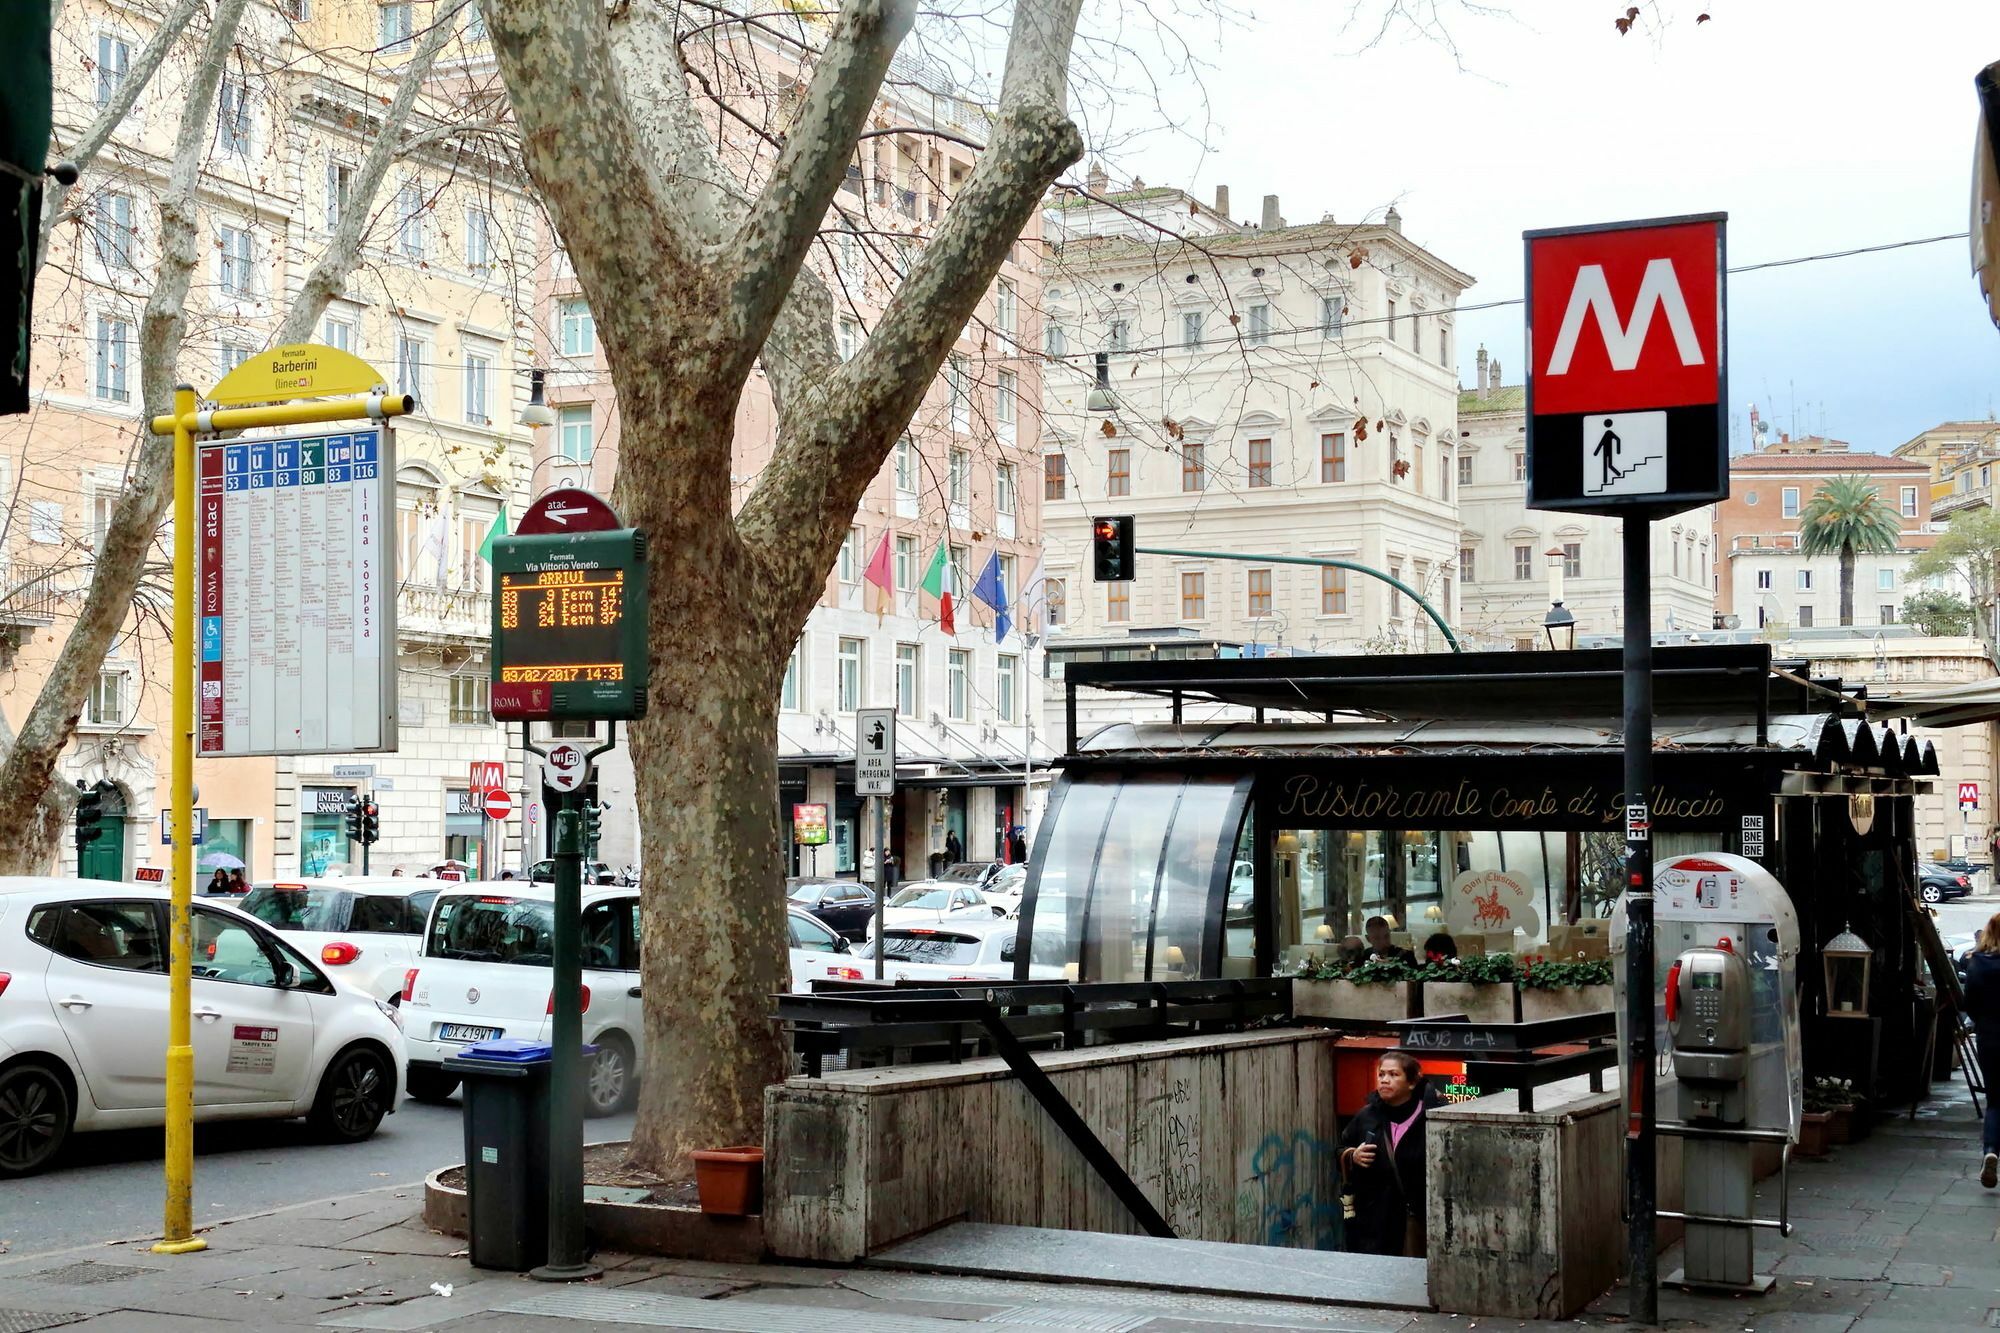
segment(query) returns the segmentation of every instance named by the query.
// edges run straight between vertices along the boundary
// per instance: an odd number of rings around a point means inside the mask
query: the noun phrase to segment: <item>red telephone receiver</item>
[[[1666,983],[1665,999],[1666,1019],[1671,1024],[1676,1020],[1678,1005],[1678,980],[1683,965],[1677,959],[1670,969]]]

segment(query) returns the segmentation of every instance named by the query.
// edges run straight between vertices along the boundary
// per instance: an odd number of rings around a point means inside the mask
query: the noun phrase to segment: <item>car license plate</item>
[[[501,1030],[496,1028],[450,1023],[441,1023],[438,1030],[438,1040],[456,1042],[475,1042],[497,1037],[501,1034]]]

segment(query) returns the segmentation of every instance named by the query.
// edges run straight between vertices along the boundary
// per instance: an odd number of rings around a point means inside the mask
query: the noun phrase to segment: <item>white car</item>
[[[883,935],[884,981],[919,980],[1011,981],[1017,978],[1016,962],[1021,921],[1012,919],[957,920],[942,925],[886,926]],[[1058,935],[1038,930],[1031,939],[1028,979],[1058,981],[1065,979],[1063,941]],[[855,964],[865,978],[874,978],[874,940],[855,947]]]
[[[334,976],[392,1004],[399,1004],[406,971],[415,963],[429,908],[442,886],[441,882],[403,877],[358,877],[281,881],[259,884],[231,904],[283,933],[290,944],[335,972]]]
[[[1027,865],[1023,863],[1014,863],[1001,868],[999,872],[979,890],[989,904],[1000,908],[1007,916],[1014,917],[1018,915],[1024,897],[1027,877]]]
[[[460,1081],[442,1063],[470,1043],[500,1037],[545,1041],[551,1037],[553,892],[548,886],[508,881],[446,887],[434,901],[418,959],[406,974],[401,1007],[409,1053],[409,1092],[417,1100],[436,1101],[450,1097]],[[606,1116],[629,1107],[637,1096],[642,1028],[637,889],[586,885],[582,897],[584,1042],[597,1048],[586,1078],[586,1114]],[[793,985],[799,989],[811,975],[840,975],[826,969],[848,965],[844,942],[810,916],[793,910],[789,915]]]
[[[989,901],[982,890],[967,883],[939,879],[908,882],[889,897],[882,911],[883,926],[937,925],[964,920],[982,920],[1004,916],[1009,909],[1004,905]],[[872,937],[876,924],[871,919],[867,933]]]
[[[163,886],[39,877],[0,878],[0,1178],[32,1174],[50,1165],[71,1132],[163,1125],[169,994],[169,901]],[[394,1009],[340,982],[262,924],[217,901],[195,899],[192,991],[195,1117],[198,1121],[306,1116],[322,1135],[342,1143],[367,1139],[395,1107],[406,1055]]]

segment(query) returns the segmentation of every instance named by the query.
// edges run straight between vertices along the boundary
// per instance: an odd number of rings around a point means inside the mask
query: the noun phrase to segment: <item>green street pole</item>
[[[574,1281],[600,1276],[602,1269],[586,1260],[583,1189],[584,1081],[582,1047],[581,974],[582,819],[574,795],[565,794],[554,821],[552,1004],[549,1126],[548,1263],[530,1271],[533,1278],[544,1281]]]

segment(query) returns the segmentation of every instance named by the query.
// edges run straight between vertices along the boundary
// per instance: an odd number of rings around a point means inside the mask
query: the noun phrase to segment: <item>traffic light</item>
[[[364,798],[358,807],[360,819],[359,840],[364,847],[371,846],[379,839],[379,808],[370,795]]]
[[[586,801],[582,806],[587,858],[595,859],[602,832],[602,817],[606,807],[598,802]]]
[[[361,799],[357,798],[348,805],[345,814],[346,835],[350,841],[359,842],[363,841],[363,820]]]
[[[79,793],[75,813],[75,837],[79,855],[84,847],[102,837],[103,799],[101,791],[95,787],[88,787],[80,780],[76,783]]]
[[[1135,536],[1133,516],[1096,517],[1093,522],[1093,562],[1095,581],[1132,581],[1135,572],[1134,549]]]

